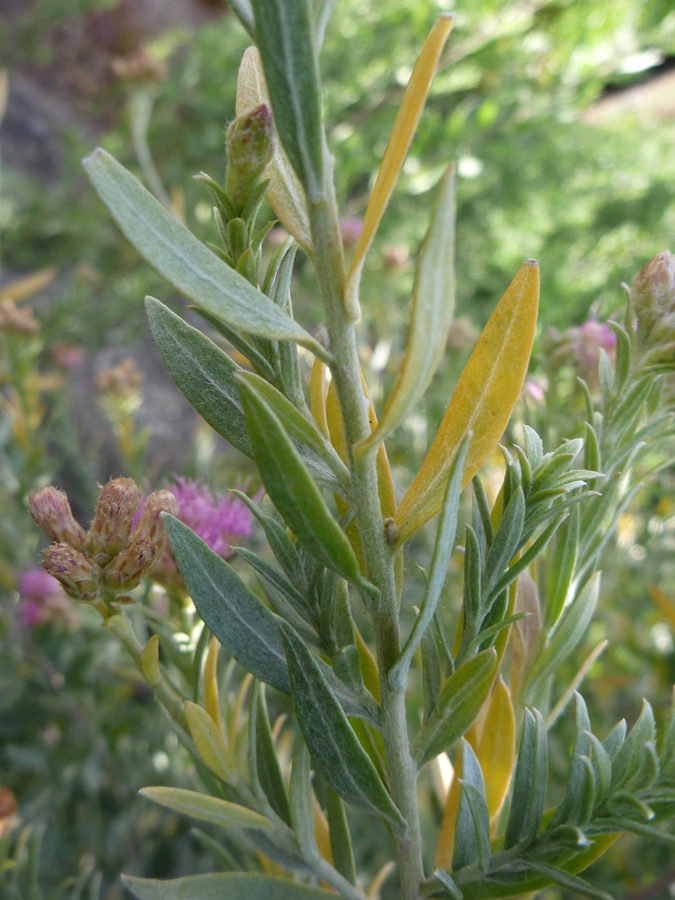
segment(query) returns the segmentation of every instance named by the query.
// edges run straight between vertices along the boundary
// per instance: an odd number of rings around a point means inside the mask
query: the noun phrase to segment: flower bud
[[[664,251],[648,261],[634,279],[631,288],[631,298],[638,323],[638,333],[642,343],[652,347],[671,341],[675,330],[675,259],[669,251]]]
[[[86,536],[84,530],[74,519],[66,493],[51,486],[46,486],[33,491],[28,498],[28,505],[31,515],[38,526],[50,541],[69,545],[76,550],[83,549]]]
[[[110,481],[102,488],[97,505],[95,515],[87,536],[87,549],[100,565],[105,565],[125,547],[131,533],[134,518],[140,507],[143,499],[143,491],[129,478],[122,477]]]
[[[275,154],[272,112],[267,105],[262,104],[237,117],[229,126],[226,133],[227,172],[226,189],[236,211],[240,212],[251,188],[258,183]]]
[[[104,571],[104,578],[107,585],[115,591],[129,591],[138,585],[142,579],[148,575],[158,561],[161,554],[160,545],[156,542],[142,537],[138,537],[130,542],[128,546],[110,563]]]
[[[153,542],[158,545],[158,549],[162,550],[165,538],[164,527],[161,518],[161,513],[166,512],[174,516],[178,515],[179,507],[175,496],[170,490],[164,489],[151,493],[147,500],[133,534],[133,541],[144,538]]]
[[[42,559],[42,564],[45,570],[60,582],[68,596],[74,599],[85,600],[94,600],[98,594],[101,571],[94,561],[85,556],[68,544],[62,543],[55,543],[45,550]]]

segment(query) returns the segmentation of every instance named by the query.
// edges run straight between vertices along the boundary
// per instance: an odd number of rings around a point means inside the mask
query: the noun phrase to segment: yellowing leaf
[[[305,201],[305,193],[275,130],[275,155],[266,173],[270,183],[266,194],[268,201],[279,219],[288,231],[306,252],[311,252],[312,247],[309,217]],[[236,110],[237,116],[264,103],[271,107],[259,51],[256,47],[249,47],[245,52],[239,69],[236,102]]]
[[[454,313],[455,279],[454,253],[455,235],[455,167],[450,165],[444,175],[438,189],[427,233],[419,254],[413,293],[412,311],[404,359],[396,382],[379,423],[369,437],[357,446],[356,453],[363,453],[385,438],[404,418],[418,401],[428,386],[440,362],[446,347],[448,332]]]
[[[149,684],[153,687],[157,687],[161,681],[161,675],[159,665],[159,638],[156,634],[151,636],[143,649],[141,657],[141,663],[143,672]]]
[[[345,304],[349,315],[355,320],[359,317],[358,300],[358,288],[364,260],[390,198],[416,130],[441,53],[454,23],[454,15],[443,14],[437,21],[425,42],[410,79],[366,209],[362,231],[357,245],[347,281],[345,293]]]
[[[326,396],[327,392],[326,369],[326,365],[322,360],[315,358],[311,373],[310,390],[310,408],[312,415],[325,437],[329,439],[329,434],[328,425],[326,417]]]
[[[219,643],[216,637],[212,635],[203,674],[204,700],[205,709],[213,720],[219,730],[222,731],[222,722],[220,710],[218,685],[217,682],[217,663],[219,647]]]
[[[515,719],[513,707],[508,689],[500,677],[496,682],[486,705],[487,709],[484,724],[476,752],[485,781],[486,798],[491,824],[496,828],[498,816],[507,794],[516,757],[515,726]]]
[[[445,803],[444,811],[435,860],[435,867],[450,870],[454,852],[455,831],[461,792],[460,780],[462,776],[462,746],[460,741],[454,764],[454,776]],[[464,736],[475,751],[477,741],[477,731],[475,723]]]
[[[379,703],[380,700],[380,692],[379,671],[375,660],[369,648],[355,624],[355,629],[357,645],[360,661],[360,666],[365,686]]]
[[[671,627],[675,630],[675,602],[669,597],[657,586],[653,584],[648,586],[648,593],[652,601],[663,618],[667,620]]]
[[[486,326],[461,376],[432,445],[422,466],[402,500],[396,515],[399,536],[397,546],[401,546],[411,535],[440,511],[452,463],[467,432],[472,432],[464,467],[463,486],[467,484],[484,462],[504,431],[525,379],[535,332],[539,293],[538,264],[530,259],[521,268],[502,298]]]
[[[215,774],[228,783],[236,781],[236,774],[233,769],[231,757],[221,732],[209,714],[202,707],[190,701],[185,701],[185,714],[192,738],[203,761]]]
[[[37,293],[51,283],[57,275],[57,269],[53,268],[46,268],[14,280],[5,286],[0,291],[0,302],[9,299],[13,300],[15,303],[19,303]]]

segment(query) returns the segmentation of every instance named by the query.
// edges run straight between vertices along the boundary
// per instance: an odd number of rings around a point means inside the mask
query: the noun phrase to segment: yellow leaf
[[[441,53],[454,23],[454,16],[445,13],[437,21],[425,42],[412,74],[394,124],[393,130],[372,190],[364,218],[363,227],[355,252],[347,281],[345,293],[345,304],[348,314],[354,321],[359,317],[358,300],[358,288],[364,260],[390,198],[416,130]]]
[[[332,865],[333,859],[329,827],[325,816],[315,796],[312,796],[314,811],[314,835],[318,850],[322,858]]]
[[[219,645],[217,638],[212,635],[203,674],[204,700],[205,708],[215,723],[218,729],[222,731],[222,722],[220,710],[218,685],[217,682],[217,664]]]
[[[427,233],[419,254],[413,292],[412,310],[405,353],[397,379],[378,425],[369,436],[356,447],[356,453],[364,453],[387,436],[405,417],[418,401],[428,386],[441,360],[446,347],[448,332],[453,317],[455,286],[454,250],[455,236],[455,167],[451,164],[440,181]]]
[[[4,116],[6,108],[8,95],[8,87],[9,89],[7,74],[6,70],[0,70],[0,123]]]
[[[675,629],[675,602],[660,589],[653,584],[648,586],[648,591],[650,598],[660,613],[669,623],[671,628]]]
[[[460,780],[462,776],[462,755],[460,742],[454,764],[454,776],[449,789],[445,804],[441,828],[436,853],[435,866],[450,870],[454,851],[455,828],[457,819],[461,791]],[[477,743],[477,731],[475,723],[464,736],[467,741],[475,751]]]
[[[364,640],[359,630],[355,625],[355,629],[357,645],[360,661],[360,666],[365,686],[379,703],[380,699],[380,689],[379,672],[377,664],[368,646]]]
[[[369,885],[366,894],[368,900],[380,900],[380,889],[391,873],[395,870],[396,866],[395,862],[388,862],[381,867]]]
[[[143,672],[150,685],[155,689],[160,683],[161,679],[161,675],[159,667],[159,638],[156,634],[151,636],[143,649],[141,657],[141,663]]]
[[[473,431],[464,466],[463,485],[467,484],[483,463],[503,433],[521,390],[527,370],[535,332],[539,292],[538,264],[530,259],[521,268],[502,298],[486,326],[461,376],[432,445],[422,466],[405,495],[396,513],[396,524],[399,530],[398,547],[440,511],[450,469],[455,456],[466,434]]]
[[[269,185],[266,195],[267,199],[279,220],[303,249],[310,253],[312,249],[311,232],[304,190],[287,156],[275,128],[275,155],[266,173],[269,180]],[[239,69],[235,112],[239,115],[264,103],[271,108],[259,50],[250,46],[245,52]]]
[[[37,293],[51,283],[57,275],[57,269],[53,268],[46,268],[15,280],[4,287],[0,290],[0,302],[11,298],[15,303],[19,303]]]
[[[202,707],[190,701],[185,701],[185,714],[192,738],[203,761],[215,774],[228,783],[236,781],[236,774],[233,769],[231,757],[221,732],[212,718]]]
[[[312,415],[325,437],[329,439],[329,434],[328,425],[326,417],[326,396],[327,392],[326,369],[326,365],[322,360],[315,358],[311,372],[310,391],[310,408]]]
[[[486,715],[476,754],[485,780],[486,798],[491,825],[496,830],[498,816],[507,794],[515,762],[516,750],[515,717],[509,691],[500,677],[496,682],[487,703]]]

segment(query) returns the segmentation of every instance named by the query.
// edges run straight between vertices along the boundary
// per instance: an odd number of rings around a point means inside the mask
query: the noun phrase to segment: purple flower
[[[242,501],[232,495],[212,494],[210,489],[200,480],[174,476],[175,484],[167,484],[168,489],[175,495],[179,508],[178,518],[190,527],[219,556],[226,558],[231,554],[231,545],[243,539],[249,538],[252,532],[252,515]]]
[[[22,599],[26,601],[30,601],[39,603],[56,594],[59,595],[63,592],[58,581],[41,567],[35,567],[24,572],[20,575],[18,583],[18,589]]]
[[[41,568],[36,567],[24,572],[19,576],[18,589],[21,599],[18,609],[19,621],[24,628],[32,629],[40,625],[57,622],[67,627],[74,627],[75,621],[71,606],[58,580]]]

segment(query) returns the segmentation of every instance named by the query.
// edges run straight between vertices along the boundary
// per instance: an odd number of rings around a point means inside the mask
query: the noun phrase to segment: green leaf
[[[525,501],[522,489],[519,485],[511,497],[502,515],[485,563],[485,573],[483,587],[483,601],[486,613],[489,609],[488,604],[494,593],[495,586],[501,578],[505,570],[509,565],[518,547],[525,519]]]
[[[592,617],[599,592],[600,572],[597,572],[590,580],[581,593],[568,608],[552,638],[539,657],[535,664],[529,677],[530,686],[540,683],[556,671],[558,667],[576,647],[581,640]]]
[[[561,615],[568,593],[576,565],[579,539],[580,518],[579,507],[574,506],[568,517],[563,523],[556,541],[544,612],[546,630],[554,627]]]
[[[452,869],[456,871],[468,865],[476,863],[481,871],[487,871],[491,857],[490,840],[490,817],[486,800],[484,779],[479,762],[473,749],[467,741],[462,738],[461,747],[462,756],[461,789],[456,827]]]
[[[170,787],[149,787],[141,790],[140,794],[160,805],[179,813],[221,826],[247,828],[272,829],[273,825],[267,818],[247,808],[211,796],[188,790]]]
[[[443,752],[466,732],[475,719],[489,693],[497,663],[497,653],[491,648],[464,662],[446,681],[441,690],[436,708],[420,731],[411,748],[412,757],[420,767]]]
[[[99,148],[84,160],[84,166],[91,181],[126,237],[156,270],[179,290],[204,309],[242,331],[268,339],[294,340],[306,346],[321,357],[326,355],[322,346],[268,298],[223,262],[195,237],[145,189],[137,179],[104,150]]]
[[[429,575],[421,608],[410,635],[399,658],[390,671],[388,677],[391,687],[397,691],[405,690],[410,666],[413,656],[432,620],[439,603],[454,545],[462,484],[462,477],[464,462],[470,438],[470,434],[464,441],[452,465],[443,504],[431,564]]]
[[[264,605],[244,584],[229,564],[218,556],[184,524],[172,516],[164,515],[163,520],[172,550],[199,615],[223,646],[243,667],[257,678],[270,684],[286,694],[290,693],[286,662],[274,615]]]
[[[275,566],[246,548],[235,547],[231,548],[254,569],[259,575],[265,579],[286,597],[293,607],[306,621],[310,621],[312,617],[311,611],[307,600]]]
[[[251,0],[255,18],[257,44],[260,50],[275,121],[283,145],[311,203],[320,200],[324,194],[323,173],[323,156],[324,152],[320,84],[312,13],[308,0]]]
[[[301,735],[297,742],[293,758],[289,790],[291,821],[303,856],[309,861],[318,861],[319,853],[314,835],[314,819],[313,796],[310,766],[310,755],[304,740]]]
[[[350,833],[343,801],[329,786],[326,791],[326,813],[330,835],[330,841],[334,867],[353,885],[356,885],[356,878],[354,858]]]
[[[453,900],[462,900],[463,894],[449,873],[440,868],[436,868],[434,872],[434,876],[446,890],[449,897]]]
[[[448,331],[453,318],[455,294],[455,168],[452,163],[445,171],[437,191],[428,229],[418,257],[409,330],[404,359],[393,389],[377,427],[356,449],[357,454],[377,445],[400,424],[426,391],[446,349]],[[466,443],[462,463],[466,454]]]
[[[315,887],[295,884],[287,880],[271,876],[245,873],[221,873],[191,876],[170,881],[137,878],[129,876],[122,876],[124,884],[138,900],[262,900],[338,900],[338,894]]]
[[[271,499],[293,532],[308,550],[324,565],[336,571],[348,580],[359,584],[361,578],[357,559],[346,536],[328,509],[317,487],[277,416],[247,379],[240,379],[239,387],[250,439],[263,481]]]
[[[251,706],[256,705],[255,725],[256,739],[256,762],[257,774],[261,787],[274,810],[281,819],[290,825],[291,819],[289,802],[273,740],[265,698],[264,684],[256,682],[252,695]]]
[[[538,710],[531,711],[526,708],[523,724],[523,729],[514,779],[513,794],[504,839],[504,850],[508,849],[522,842],[529,843],[536,838],[542,818],[547,781],[547,737],[543,719]]]
[[[313,759],[324,778],[337,794],[356,807],[381,815],[399,826],[403,820],[382,782],[373,764],[358,739],[313,656],[292,628],[286,623],[279,620],[279,626],[285,646],[290,684],[298,723]]]
[[[538,861],[525,859],[521,862],[533,872],[546,878],[552,882],[572,891],[597,900],[613,900],[612,895],[592,885],[583,879],[557,867]]]
[[[249,457],[253,456],[234,376],[239,367],[207,337],[184,321],[156,299],[148,297],[145,302],[149,322],[156,345],[175,383],[194,408],[216,432],[224,437],[235,447]]]

